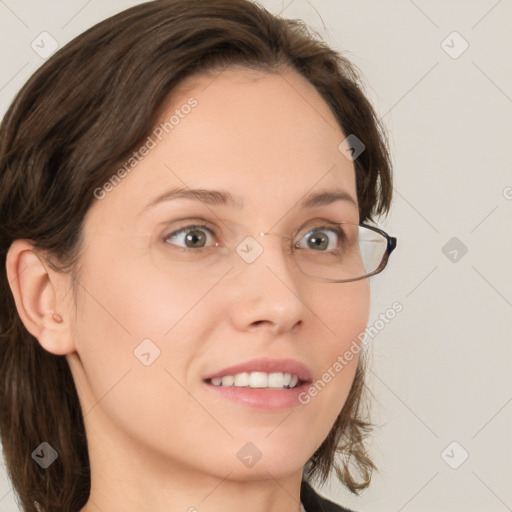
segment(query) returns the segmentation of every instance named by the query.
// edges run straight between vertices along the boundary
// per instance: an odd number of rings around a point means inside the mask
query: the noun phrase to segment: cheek
[[[367,325],[370,307],[370,289],[368,279],[349,283],[340,283],[325,287],[325,292],[318,295],[315,302],[307,303],[319,317],[316,327],[323,325],[322,336],[317,336],[317,349],[315,356],[318,362],[317,366],[320,370],[316,380],[302,398],[304,404],[310,404],[316,409],[316,413],[324,419],[325,425],[331,426],[344,405],[354,378],[360,355],[362,336]]]
[[[171,331],[201,299],[208,290],[208,280],[191,286],[187,279],[155,268],[147,258],[117,258],[115,262],[105,256],[99,255],[84,265],[89,270],[81,278],[83,284],[79,315],[80,319],[84,319],[85,327],[89,332],[108,332],[115,338],[124,339],[129,338],[133,344],[146,338],[161,338]]]
[[[194,282],[193,287],[187,278],[164,272],[150,264],[147,259],[135,257],[121,259],[122,251],[116,251],[116,258],[109,257],[109,251],[97,249],[92,257],[84,258],[84,273],[78,278],[81,284],[77,304],[77,317],[76,335],[77,349],[87,375],[87,379],[96,396],[100,396],[130,369],[138,371],[144,369],[148,378],[155,373],[147,370],[172,368],[173,373],[180,372],[176,377],[182,382],[188,366],[198,348],[193,333],[198,330],[197,311],[212,285],[208,280]],[[212,319],[203,315],[203,324]],[[143,363],[155,360],[148,367]],[[148,379],[145,385],[153,386]]]
[[[358,336],[365,330],[369,318],[370,306],[370,288],[368,279],[346,283],[326,283],[325,287],[313,296],[315,300],[307,303],[311,308],[325,328],[327,335],[323,344],[325,351],[331,355],[338,354],[340,350],[344,351],[351,345],[354,340],[360,343]]]
[[[78,386],[81,390],[84,412],[92,411],[90,418],[106,416],[120,429],[140,438],[141,432],[152,431],[158,437],[165,426],[166,432],[173,431],[181,439],[185,438],[173,411],[179,410],[183,415],[200,424],[205,421],[204,413],[179,384],[186,382],[187,370],[197,351],[198,337],[194,335],[194,320],[197,324],[196,307],[208,290],[208,283],[193,287],[188,286],[185,279],[176,280],[136,260],[124,261],[119,258],[115,265],[109,264],[105,258],[99,257],[83,263],[87,270],[79,279],[82,284],[77,304],[76,342],[84,376],[78,375]]]

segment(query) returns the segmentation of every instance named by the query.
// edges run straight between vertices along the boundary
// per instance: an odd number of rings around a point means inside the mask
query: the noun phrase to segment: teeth
[[[244,387],[249,385],[250,378],[249,373],[240,373],[234,375],[234,384],[232,385],[239,387]],[[223,383],[225,378],[226,377],[223,377]]]
[[[221,377],[212,378],[211,383],[216,386],[228,387],[232,386],[239,387],[264,388],[292,388],[296,387],[299,381],[298,377],[289,373],[275,372],[271,373],[259,372],[244,372],[233,375],[228,375]]]
[[[224,376],[226,377],[222,377],[222,385],[225,386],[233,386],[234,382],[234,377],[232,376]]]
[[[252,388],[263,388],[268,387],[268,377],[266,373],[262,372],[251,372],[249,378],[249,386]]]

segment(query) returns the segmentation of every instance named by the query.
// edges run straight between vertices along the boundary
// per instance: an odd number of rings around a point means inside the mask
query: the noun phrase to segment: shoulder
[[[314,489],[304,480],[302,480],[301,487],[301,500],[307,512],[353,512],[348,509],[342,507],[330,501],[316,493]]]

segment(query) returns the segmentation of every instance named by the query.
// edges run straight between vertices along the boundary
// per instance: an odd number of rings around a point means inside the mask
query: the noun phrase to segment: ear
[[[64,355],[75,351],[74,342],[71,335],[70,297],[65,295],[66,281],[69,287],[69,276],[52,270],[27,240],[16,240],[12,244],[7,254],[6,264],[7,276],[11,290],[13,294],[18,313],[25,327],[39,342],[45,350],[56,355]]]

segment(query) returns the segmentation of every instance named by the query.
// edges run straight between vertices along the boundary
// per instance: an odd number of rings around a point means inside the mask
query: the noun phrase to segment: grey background
[[[512,289],[512,156],[512,0],[479,0],[467,1],[415,0],[356,1],[336,0],[266,0],[261,3],[273,12],[303,19],[333,45],[346,53],[364,74],[368,94],[389,130],[395,168],[394,206],[391,215],[381,225],[400,240],[386,272],[372,279],[372,323],[398,299],[404,308],[371,342],[373,418],[381,426],[371,437],[370,452],[380,470],[375,474],[370,488],[360,497],[353,497],[333,480],[320,491],[358,512],[407,511],[512,511],[512,406],[511,365]],[[46,30],[61,46],[98,21],[140,2],[85,0],[0,0],[0,108],[2,116],[19,88],[44,61],[31,47],[32,41],[42,46],[40,34]],[[0,512],[17,512],[10,484],[0,467]]]

